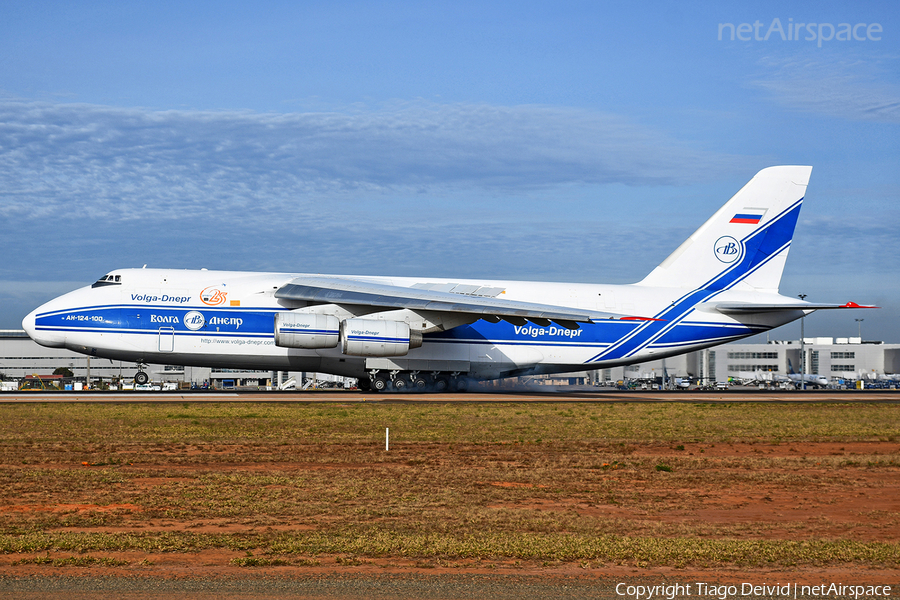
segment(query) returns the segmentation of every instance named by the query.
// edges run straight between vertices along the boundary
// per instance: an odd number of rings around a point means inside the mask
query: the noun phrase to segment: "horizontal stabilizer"
[[[275,291],[275,297],[289,299],[332,304],[342,304],[441,312],[464,313],[486,317],[502,317],[588,323],[598,320],[611,319],[621,319],[624,315],[556,306],[514,301],[488,297],[471,296],[448,292],[375,283],[352,279],[324,277],[298,277]]]
[[[796,303],[774,304],[745,303],[737,302],[721,302],[714,305],[719,312],[726,314],[736,314],[757,313],[790,310],[803,310],[807,311],[835,309],[868,308],[880,308],[872,305],[860,305],[854,302],[850,302],[843,304],[813,303],[798,302]]]

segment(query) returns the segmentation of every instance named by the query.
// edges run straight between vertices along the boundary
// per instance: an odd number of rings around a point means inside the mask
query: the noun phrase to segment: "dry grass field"
[[[866,569],[888,572],[900,566],[900,406],[892,404],[793,404],[379,403],[206,403],[170,404],[10,404],[0,406],[0,568],[9,575],[90,568],[112,573],[191,573],[194,568],[232,570],[281,569],[286,573],[332,568],[537,570],[563,568],[585,571],[610,568],[711,570]],[[391,428],[391,448],[385,452],[385,427]]]

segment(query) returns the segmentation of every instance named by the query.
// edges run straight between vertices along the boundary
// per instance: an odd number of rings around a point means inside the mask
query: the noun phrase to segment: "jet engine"
[[[274,329],[276,346],[295,348],[312,349],[333,348],[337,346],[339,341],[339,322],[337,317],[327,315],[287,312],[280,312],[275,314],[275,322]]]
[[[422,343],[422,334],[414,331],[411,332],[408,324],[400,321],[356,319],[348,319],[341,322],[340,327],[340,336],[343,353],[352,356],[381,357],[402,356],[407,354],[410,349],[420,347]]]

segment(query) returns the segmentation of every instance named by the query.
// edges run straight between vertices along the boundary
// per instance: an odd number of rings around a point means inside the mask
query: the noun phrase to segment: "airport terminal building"
[[[667,376],[671,378],[689,378],[699,384],[714,385],[718,382],[776,383],[792,372],[820,375],[835,383],[861,380],[874,382],[900,372],[900,345],[854,338],[817,338],[771,342],[765,343],[734,343],[657,361],[594,371],[552,376],[536,379],[537,383],[574,384],[614,382],[624,380],[653,380]],[[91,381],[94,385],[121,381],[130,382],[137,370],[135,363],[88,357],[65,349],[44,347],[33,342],[23,330],[0,330],[0,375],[7,380],[21,380],[30,375],[49,375],[59,368],[70,369],[76,381]],[[178,384],[183,387],[208,385],[215,388],[276,386],[292,377],[300,383],[314,374],[288,373],[150,364],[148,371],[153,382]],[[343,379],[321,374],[318,379],[343,386]]]
[[[701,384],[712,385],[718,382],[733,382],[775,384],[786,381],[790,373],[823,376],[836,385],[849,382],[886,380],[888,376],[900,373],[900,344],[890,344],[879,341],[865,341],[860,338],[837,338],[818,337],[801,340],[780,340],[763,343],[749,343],[737,342],[666,359],[599,371],[596,377],[600,382],[633,379],[651,380],[663,377],[689,378]]]

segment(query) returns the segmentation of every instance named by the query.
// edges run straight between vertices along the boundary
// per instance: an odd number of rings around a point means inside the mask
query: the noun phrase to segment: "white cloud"
[[[172,217],[193,214],[214,215],[217,209],[248,218],[271,218],[287,210],[311,213],[324,198],[442,189],[533,189],[569,184],[623,183],[631,185],[680,184],[704,174],[733,170],[737,160],[698,148],[618,116],[575,109],[534,106],[440,105],[424,103],[401,104],[374,110],[355,109],[340,113],[261,114],[250,112],[200,112],[123,109],[92,105],[1,102],[0,113],[0,213],[12,217],[56,218],[74,214],[93,218]]]
[[[768,90],[778,102],[796,110],[856,121],[870,121],[895,124],[900,123],[900,85],[885,80],[895,80],[895,75],[886,76],[877,66],[869,62],[847,60],[831,63],[814,60],[792,60],[788,61],[765,61],[768,75],[752,82],[753,86]]]

